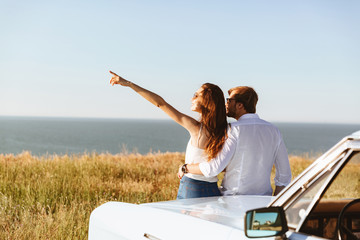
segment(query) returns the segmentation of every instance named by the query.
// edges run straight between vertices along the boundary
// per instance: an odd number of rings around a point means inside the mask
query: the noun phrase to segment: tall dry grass
[[[17,155],[0,155],[0,239],[87,239],[88,225],[90,213],[98,206],[108,201],[118,201],[134,203],[142,203],[175,199],[179,182],[176,176],[178,166],[184,162],[184,153],[150,153],[146,155],[132,154],[123,154],[115,155],[94,153],[77,155],[52,155],[37,157],[27,152]],[[309,165],[310,161],[301,157],[290,157],[291,166],[294,178]]]
[[[108,201],[120,201],[136,203],[140,203],[167,200],[176,198],[178,182],[174,173],[184,158],[183,154],[178,153],[150,154],[144,156],[133,154],[128,155],[92,154],[58,156],[54,155],[36,157],[26,152],[19,155],[0,155],[0,173],[1,177],[0,190],[0,239],[86,239],[88,222],[91,211],[96,207]]]

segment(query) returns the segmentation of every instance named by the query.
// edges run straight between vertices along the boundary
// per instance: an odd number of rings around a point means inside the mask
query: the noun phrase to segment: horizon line
[[[75,119],[102,120],[140,120],[155,121],[153,120],[160,121],[174,121],[170,118],[147,118],[125,117],[102,117],[90,116],[92,117],[86,116],[40,116],[18,115],[0,115],[0,118],[36,118],[59,119]],[[359,125],[360,127],[360,123],[350,122],[330,122],[308,121],[302,121],[304,122],[296,121],[285,121],[277,120],[273,121],[265,120],[271,123],[281,123],[302,124],[332,124],[353,125]],[[229,123],[230,123],[236,120],[230,120]]]

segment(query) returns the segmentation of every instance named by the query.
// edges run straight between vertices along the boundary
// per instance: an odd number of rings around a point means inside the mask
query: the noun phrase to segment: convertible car
[[[108,202],[95,209],[91,214],[89,224],[89,239],[160,239],[164,240],[189,239],[222,239],[233,240],[258,238],[263,239],[289,239],[293,240],[336,239],[360,239],[360,130],[344,138],[338,143],[315,161],[289,184],[286,188],[275,197],[269,196],[229,196],[189,199],[143,204],[133,204],[117,202]]]

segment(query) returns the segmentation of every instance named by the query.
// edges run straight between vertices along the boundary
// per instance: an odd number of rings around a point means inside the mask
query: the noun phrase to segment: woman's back
[[[199,148],[204,150],[209,141],[209,134],[208,130],[203,127],[201,123],[198,125],[200,125],[197,132],[191,134],[191,136],[190,141],[192,146]]]

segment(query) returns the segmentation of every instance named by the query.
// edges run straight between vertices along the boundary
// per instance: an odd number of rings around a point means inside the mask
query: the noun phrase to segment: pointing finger
[[[111,71],[109,71],[112,75],[117,76],[119,76],[117,74]]]

